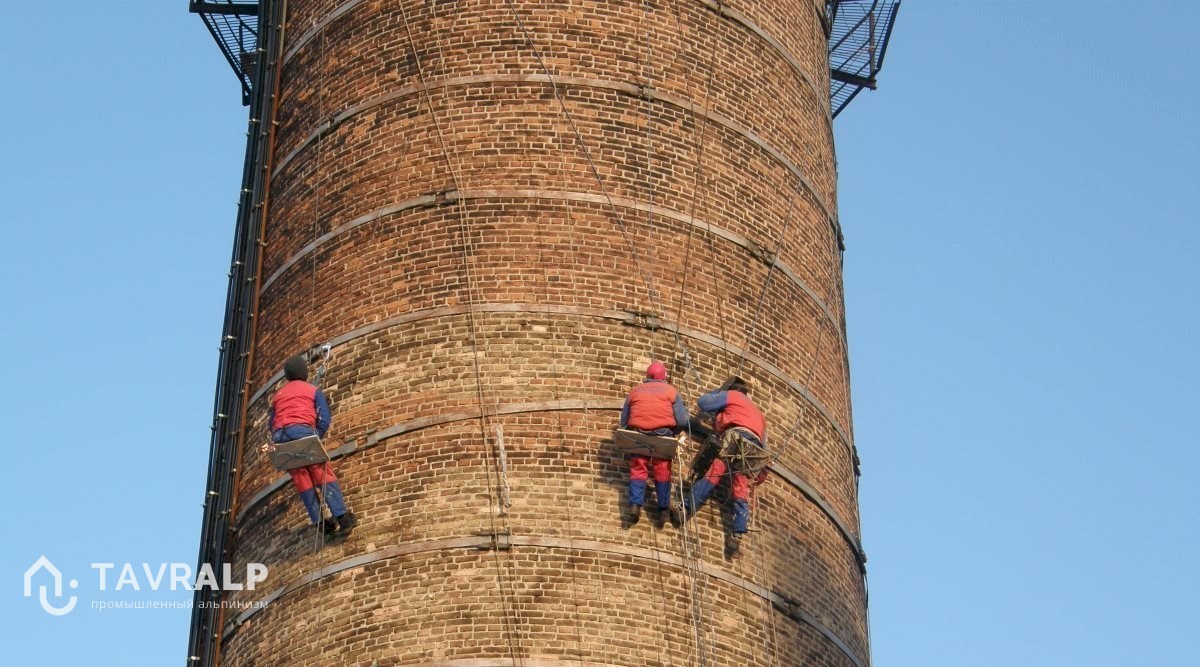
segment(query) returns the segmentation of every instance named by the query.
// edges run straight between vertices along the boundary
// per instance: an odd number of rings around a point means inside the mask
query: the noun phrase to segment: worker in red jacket
[[[750,399],[748,385],[738,378],[725,390],[715,390],[698,397],[697,404],[700,410],[714,415],[714,427],[722,446],[722,453],[714,461],[704,477],[695,483],[685,498],[684,509],[688,516],[694,514],[707,499],[724,475],[731,474],[731,490],[733,501],[733,518],[727,548],[728,556],[737,556],[741,535],[747,532],[750,515],[749,501],[750,493],[750,480],[744,472],[733,467],[728,459],[731,452],[741,447],[754,447],[764,449],[766,423],[764,415]]]
[[[644,382],[633,389],[627,398],[620,414],[620,427],[660,436],[675,436],[688,426],[689,415],[678,391],[666,381],[667,373],[664,364],[654,360],[647,368]],[[671,460],[634,454],[630,456],[629,513],[626,518],[629,525],[636,523],[641,515],[648,478],[652,469],[657,504],[661,514],[670,509],[671,479]]]
[[[294,356],[284,363],[284,372],[287,382],[273,397],[268,419],[273,443],[277,444],[315,435],[323,439],[331,423],[329,404],[323,392],[316,386],[307,382],[308,368],[303,356]],[[288,471],[313,525],[320,525],[322,513],[316,489],[320,488],[325,501],[334,517],[323,525],[326,533],[334,533],[339,529],[347,534],[357,523],[354,515],[346,509],[342,490],[330,463],[326,462],[297,468]]]

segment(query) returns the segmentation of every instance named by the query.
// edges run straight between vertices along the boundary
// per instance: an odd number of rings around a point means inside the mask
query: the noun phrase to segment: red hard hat
[[[658,361],[653,361],[646,370],[646,376],[648,379],[659,380],[665,380],[667,376],[667,371],[665,365]]]

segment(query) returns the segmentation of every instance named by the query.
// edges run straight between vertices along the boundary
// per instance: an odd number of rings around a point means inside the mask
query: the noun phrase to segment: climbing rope
[[[777,667],[781,664],[779,656],[777,624],[772,602],[769,597],[770,589],[766,584],[767,577],[764,563],[763,530],[751,531],[756,534],[754,554],[756,578],[767,594],[762,596],[762,603],[765,617],[767,621],[769,633],[763,633],[764,652],[770,654],[774,658],[773,662]],[[761,514],[757,501],[757,488],[752,486],[750,499],[751,509],[751,521],[757,524],[762,523]]]
[[[657,291],[654,287],[652,278],[644,268],[643,263],[622,216],[614,202],[602,177],[593,159],[591,152],[566,104],[556,78],[546,64],[543,56],[538,48],[512,0],[505,0],[515,21],[532,53],[550,82],[554,96],[570,127],[607,204],[614,217],[623,239],[629,248],[635,266],[647,290],[648,297],[661,310],[661,300]]]
[[[754,342],[754,338],[763,305],[766,299],[774,271],[779,262],[780,253],[791,222],[796,194],[794,190],[789,202],[784,224],[775,244],[775,248],[770,257],[770,263],[768,269],[746,336],[746,341],[743,348],[735,375],[740,376],[744,367],[745,360]]]
[[[578,589],[578,568],[568,567],[571,584],[571,599],[573,608],[575,649],[582,657],[580,608]],[[568,486],[563,491],[566,497],[567,509],[567,538],[570,552],[574,554],[576,530],[574,519],[575,513],[572,503],[572,493]],[[557,354],[550,354],[552,376],[556,379],[551,385],[552,399],[557,403],[561,398],[560,387],[562,376]],[[569,448],[568,439],[562,422],[561,411],[555,410],[553,416],[554,429],[558,432],[560,452],[565,453]],[[549,270],[547,261],[539,261],[542,267],[543,285],[542,302],[548,305],[552,302],[549,293]],[[550,330],[554,349],[561,349],[559,343],[559,327],[551,325]],[[583,405],[585,426],[590,422],[590,413],[586,400]],[[582,667],[583,661],[581,656],[577,661]],[[578,260],[578,252],[573,252],[573,256]],[[573,250],[578,247],[572,242]],[[574,282],[574,272],[572,272],[572,282]]]
[[[636,269],[645,286],[653,307],[665,317],[668,311],[664,306],[660,294],[654,286],[653,276],[645,270],[642,260],[622,215],[613,200],[605,182],[594,161],[591,152],[566,104],[556,78],[547,65],[541,52],[534,41],[530,32],[512,0],[505,0],[516,23],[532,53],[550,83],[554,97],[576,140],[583,154],[623,238],[628,247]],[[690,352],[676,329],[675,336],[677,347],[682,348],[685,356],[690,358]],[[712,69],[715,53],[709,63],[709,85],[711,88]],[[686,286],[686,271],[684,279]]]
[[[315,203],[312,224],[312,236],[314,245],[320,234],[319,224],[321,213],[324,180],[322,174],[324,147],[324,132],[318,134],[316,150],[317,156],[314,169],[315,191]],[[318,119],[325,119],[326,73],[326,30],[323,24],[319,30],[318,66],[320,70],[317,95],[318,101]],[[318,289],[317,276],[318,268],[317,253],[313,253],[310,260],[311,268],[311,308],[316,311]],[[319,514],[316,551],[320,552],[324,545],[324,512],[318,503]],[[325,503],[328,463],[324,463],[320,503]],[[326,351],[321,360],[321,364],[318,368],[315,384],[320,388],[319,382],[324,379]],[[317,19],[313,17],[313,28],[317,28]]]
[[[640,103],[644,111],[644,135],[643,144],[646,148],[646,190],[645,199],[648,204],[646,212],[646,223],[648,231],[648,241],[651,248],[655,247],[655,226],[656,180],[652,105],[644,96]],[[650,0],[641,0],[642,17],[638,24],[638,43],[644,45],[643,53],[639,53],[642,90],[654,90],[654,40],[649,37],[651,18]],[[658,609],[658,617],[664,621],[658,624],[661,639],[658,644],[658,655],[660,664],[674,665],[672,654],[667,650],[671,643],[671,636],[668,631],[670,624],[665,621],[667,617],[667,600],[662,596],[653,596],[653,602]],[[663,571],[662,550],[659,533],[655,530],[651,532],[657,566],[654,570],[659,590],[665,590]],[[652,360],[664,358],[663,351],[654,349],[659,336],[650,335],[647,339],[647,357]],[[670,470],[672,481],[678,476],[678,465],[672,459]],[[668,520],[659,509],[659,522]],[[655,279],[651,263],[651,279]],[[672,500],[668,498],[668,514]],[[658,492],[656,487],[656,502],[662,503],[657,497]]]
[[[576,294],[578,289],[578,276],[581,272],[580,245],[576,242],[572,200],[568,197],[565,201],[566,208],[565,223],[573,266],[568,273],[570,283],[569,294]],[[574,639],[579,665],[584,665],[583,658],[579,590],[579,568],[567,567],[570,573],[572,613],[574,618]],[[572,495],[569,488],[564,490],[567,502],[567,537],[570,550],[574,554],[577,529],[574,520],[575,514],[571,499]],[[555,127],[556,142],[559,146],[558,182],[564,185],[566,178],[566,151],[561,148],[566,145],[560,132]],[[555,402],[561,400],[560,386],[562,375],[557,354],[551,354],[552,375],[556,380],[552,385],[552,394]],[[539,257],[543,278],[543,300],[548,306],[553,300],[550,296],[550,263]],[[559,434],[560,446],[565,453],[568,447],[567,438],[562,421],[561,412],[556,410],[553,414],[554,424]],[[583,406],[583,422],[585,430],[591,420],[591,412],[585,399]],[[559,326],[551,326],[551,332],[554,349],[559,349]],[[582,327],[580,328],[578,348],[583,349]],[[591,365],[585,365],[590,376]]]
[[[555,77],[547,65],[531,34],[511,0],[505,0],[515,21],[551,85],[554,96],[585,158],[628,248],[636,268],[645,286],[648,297],[659,312],[666,314],[660,295],[655,287],[653,272],[645,269],[642,259],[622,216],[616,206],[600,173],[584,138],[568,107]],[[682,531],[684,541],[685,563],[691,576],[693,617],[696,627],[697,651],[703,666],[708,662],[706,642],[704,638],[705,628],[700,627],[703,614],[703,592],[697,590],[696,582],[700,573],[703,546],[699,534],[690,537],[686,522]],[[450,157],[441,126],[429,95],[428,84],[413,41],[407,15],[401,8],[410,45],[417,60],[418,73],[445,158],[454,178],[456,189],[463,191],[461,175]],[[479,361],[479,346],[475,331],[474,313],[470,305],[473,300],[474,290],[471,282],[470,259],[466,256],[464,262],[468,285],[468,314],[471,327],[471,339],[475,362],[477,394],[481,415],[481,432],[485,442],[487,437],[481,373]],[[703,153],[705,136],[702,128],[696,131],[697,158],[690,216],[694,220],[703,174]],[[675,327],[676,355],[678,359],[681,353],[685,368],[685,385],[690,387],[689,374],[701,385],[699,376],[692,362],[692,355]],[[680,291],[680,300],[676,316],[676,323],[681,316],[688,275],[687,267],[690,263],[691,247],[695,229],[694,224],[690,230],[685,257],[685,266]],[[763,301],[768,290],[772,271],[769,270],[747,339],[748,348],[752,341]],[[458,201],[460,208],[460,228],[463,232],[464,251],[472,253],[471,240],[466,228],[467,223],[462,197]],[[722,339],[726,354],[729,354],[727,337],[724,333],[723,297],[719,297],[717,307]],[[706,84],[704,112],[706,118],[713,75],[713,60],[710,60]],[[716,250],[712,246],[711,222],[706,218],[710,252]],[[653,234],[653,205],[647,222]],[[739,373],[745,361],[744,352],[738,363]],[[790,214],[780,238],[780,244],[790,220]],[[651,121],[647,120],[646,129],[648,138]],[[699,128],[701,124],[694,119],[694,125]],[[812,368],[806,383],[811,380]],[[568,219],[572,212],[568,206]],[[678,486],[682,497],[682,484]],[[653,348],[651,343],[650,351],[652,356]],[[653,189],[649,195],[653,199]]]
[[[676,326],[674,332],[675,349],[672,355],[678,358],[681,352],[685,368],[684,379],[685,393],[695,395],[703,392],[704,385],[692,362],[692,353],[679,332],[691,261],[691,253],[696,227],[694,223],[704,170],[704,156],[706,144],[706,123],[702,123],[692,105],[693,143],[696,156],[691,200],[689,206],[689,227],[684,256],[684,263],[675,318]],[[703,573],[703,541],[699,531],[691,531],[685,507],[683,479],[680,471],[677,484],[678,494],[677,505],[683,513],[680,535],[683,558],[688,575],[691,601],[690,610],[699,663],[702,667],[709,664],[708,641],[709,624],[705,622],[705,608],[706,588],[699,584]],[[714,78],[716,50],[711,45],[705,50],[709,53],[702,106],[704,119],[708,115],[712,84]],[[716,279],[719,331],[728,352],[724,326],[722,284]],[[676,24],[682,34],[683,22],[680,18],[679,2],[674,2]],[[706,231],[711,238],[711,220],[705,215]],[[688,442],[695,441],[689,421],[688,430]],[[692,380],[698,385],[695,390],[690,389]],[[692,92],[689,82],[688,89],[690,98]]]
[[[644,137],[643,144],[646,149],[646,199],[647,203],[646,218],[649,246],[654,249],[655,223],[655,182],[653,130],[653,121],[650,102],[643,96],[640,103],[644,111]],[[652,77],[654,56],[653,41],[648,35],[651,23],[649,19],[648,0],[642,0],[641,5],[643,19],[638,22],[638,43],[644,45],[644,54],[639,52],[639,60],[642,90],[653,90],[654,82]],[[647,357],[651,359],[661,358],[655,353],[654,346],[655,336],[647,337]],[[654,262],[649,267],[651,281],[654,281]]]
[[[486,445],[489,441],[487,427],[490,423],[486,407],[484,382],[480,358],[480,349],[475,307],[476,299],[471,260],[475,253],[474,245],[469,228],[469,216],[464,197],[458,196],[456,200],[462,251],[463,271],[466,284],[466,311],[475,378],[477,403],[480,414],[479,423],[482,442]],[[445,139],[445,134],[429,91],[429,82],[419,53],[412,35],[412,29],[407,12],[402,3],[399,7],[406,30],[406,37],[415,62],[424,98],[434,125],[439,146],[457,192],[461,195],[464,191],[461,167],[452,157]],[[448,85],[443,77],[443,95],[448,94]],[[431,13],[436,11],[436,2],[430,4]],[[493,406],[498,405],[493,390]],[[440,49],[440,38],[436,38]]]
[[[705,667],[709,664],[707,645],[708,624],[704,623],[704,612],[705,588],[699,585],[703,567],[703,541],[698,531],[691,531],[684,491],[683,474],[673,466],[673,482],[677,491],[677,500],[673,500],[673,505],[681,512],[680,537],[682,558],[688,578],[690,604],[689,609],[693,634],[700,666]],[[685,390],[690,389],[689,372],[699,378],[691,364],[690,355],[684,354],[685,369],[684,382]],[[688,431],[688,442],[692,442],[694,437],[690,420],[686,431]]]
[[[693,128],[693,143],[696,154],[691,201],[689,205],[689,229],[685,247],[683,271],[683,284],[680,289],[675,321],[681,322],[683,308],[686,291],[685,287],[691,260],[691,251],[696,228],[694,224],[698,198],[704,173],[704,156],[706,145],[706,132],[707,122],[702,122],[695,110],[695,106],[691,104],[691,112]],[[706,69],[706,79],[702,104],[703,118],[707,120],[715,69],[716,50],[711,44],[705,49],[709,54],[709,60]],[[723,292],[721,283],[714,274],[714,285],[717,295],[717,317],[720,337],[727,357],[729,353],[724,327]],[[677,27],[682,34],[684,23],[680,16],[679,0],[674,1],[674,16]],[[704,217],[710,252],[713,253],[711,222],[706,214]],[[690,99],[692,91],[689,81],[687,87]],[[676,341],[678,346],[682,341],[677,334]]]
[[[318,517],[314,548],[316,555],[316,572],[325,566],[326,560],[323,554],[326,538],[325,532],[326,524],[324,505],[328,505],[327,498],[328,479],[331,468],[328,460],[321,464],[321,480],[320,497],[317,501],[317,509]],[[320,234],[320,221],[324,182],[322,171],[324,152],[324,131],[318,135],[316,149],[317,155],[314,170],[315,192],[315,203],[312,224],[312,235],[314,245]],[[318,119],[324,119],[328,62],[326,58],[326,25],[321,25],[319,29],[319,37],[317,61],[320,72],[317,95]],[[320,391],[327,370],[326,363],[331,353],[331,346],[321,347],[320,362],[315,374],[314,383]],[[317,254],[313,253],[311,260],[311,307],[315,313],[317,305],[318,283],[318,268]],[[317,633],[325,627],[323,621],[325,604],[317,604]],[[313,28],[317,27],[317,21],[314,16]]]
[[[470,259],[475,256],[474,244],[470,234],[468,214],[463,193],[465,189],[460,166],[452,159],[441,123],[431,98],[428,80],[412,35],[412,27],[403,3],[399,5],[405,27],[407,40],[415,62],[424,97],[434,124],[440,148],[458,193],[457,203],[460,236],[462,240],[462,256],[467,295],[467,315],[475,378],[481,441],[487,449],[489,420],[484,399],[484,382],[481,367],[476,318],[474,309],[475,293]],[[513,620],[512,600],[515,593],[510,584],[505,588],[510,576],[505,570],[506,565],[497,548],[496,555],[498,586],[501,593],[505,629],[510,655],[515,664],[524,664],[520,649],[519,624]],[[501,457],[494,451],[484,458],[488,476],[489,518],[493,540],[497,540],[500,532],[497,522],[497,514],[505,515],[504,498],[496,499],[493,491],[507,484],[506,476],[493,465],[491,456]],[[488,389],[492,396],[494,412],[498,402],[489,376]],[[443,75],[443,95],[448,99],[448,79]],[[445,62],[440,37],[436,38],[443,67]],[[431,16],[436,10],[436,1],[430,4]]]
[[[782,246],[791,222],[795,199],[794,190],[789,202],[784,224],[776,243],[769,268],[750,322],[745,345],[738,361],[736,375],[741,375],[747,355],[753,346],[762,308],[766,298]],[[703,154],[705,134],[693,108],[693,125],[696,136],[697,156],[696,180],[693,189],[693,196],[689,218],[695,219],[696,200],[703,171]],[[685,247],[684,270],[684,283],[681,285],[675,321],[680,322],[686,293],[686,281],[691,258],[691,253],[695,224],[689,229],[688,239]],[[757,460],[764,457],[757,457],[752,466],[750,461],[731,461],[725,474],[731,476],[736,473],[753,474],[755,469],[761,469],[770,464],[774,457],[768,454],[765,461]],[[728,342],[724,329],[723,302],[721,283],[718,279],[716,285],[718,320],[721,327],[720,334],[726,354],[729,355]],[[759,571],[759,580],[765,583],[765,576],[762,570],[763,555],[760,540],[756,540],[756,561]],[[774,615],[768,605],[766,610],[772,638],[777,648],[778,642],[777,631]],[[709,66],[703,108],[707,118],[709,97],[713,75],[713,67]],[[715,254],[709,216],[705,216],[710,254]],[[809,387],[816,362],[814,358],[814,365],[810,369],[804,385]],[[751,502],[756,504],[755,483],[751,490]],[[685,348],[684,359],[690,367],[690,356]],[[775,663],[779,665],[779,655],[777,649],[773,653]],[[817,349],[819,350],[822,339],[818,338]],[[770,648],[764,636],[765,648]],[[709,52],[715,54],[715,49],[709,48]],[[758,513],[751,510],[751,517]],[[675,15],[678,21],[678,7]],[[745,447],[738,451],[745,452]]]
[[[746,356],[751,350],[754,331],[762,305],[765,300],[773,270],[778,263],[781,249],[791,218],[793,204],[789,204],[788,214],[782,231],[776,243],[776,248],[771,258],[771,264],[764,281],[752,326],[747,335],[747,341],[739,366],[739,373]],[[810,389],[814,372],[819,360],[824,338],[824,327],[818,317],[818,333],[812,360],[802,386]],[[778,646],[778,636],[775,617],[769,601],[764,598],[765,612],[769,620],[770,635],[775,647],[775,664],[779,665]],[[807,401],[800,400],[796,419],[778,452],[782,450],[790,444],[806,413]],[[760,582],[766,582],[764,559],[760,543],[755,554],[757,576]],[[829,303],[835,290],[840,283],[840,276],[832,276],[825,303]],[[834,238],[833,256],[840,267],[840,251]],[[751,502],[757,506],[757,484],[751,487]],[[756,507],[751,512],[752,521],[760,521]],[[764,636],[764,646],[768,638]],[[864,576],[864,592],[866,585]]]
[[[555,77],[547,65],[531,34],[511,0],[505,0],[531,51],[551,85],[554,96],[583,154],[631,254],[635,266],[646,287],[648,297],[660,313],[667,314],[661,299],[653,284],[653,278],[644,268],[640,256],[621,215],[612,199],[578,127],[566,104]],[[707,627],[703,622],[703,590],[698,588],[699,566],[691,549],[692,541],[687,536],[686,521],[684,525],[685,563],[691,585],[692,613],[696,644],[701,667],[709,665],[705,635]],[[676,327],[675,335],[678,349],[682,349],[687,367],[700,385],[699,377],[692,365],[690,352],[680,337]],[[702,549],[702,543],[696,534],[695,545],[697,550]]]

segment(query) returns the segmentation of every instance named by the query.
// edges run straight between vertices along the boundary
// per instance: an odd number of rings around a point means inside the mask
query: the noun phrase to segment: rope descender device
[[[319,386],[326,375],[328,362],[332,359],[332,343],[325,343],[309,354],[310,363],[319,363],[314,379],[314,384]]]

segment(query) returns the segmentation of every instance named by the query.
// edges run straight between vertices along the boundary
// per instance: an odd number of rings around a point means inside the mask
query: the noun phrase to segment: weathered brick
[[[823,665],[869,663],[865,586],[857,559],[858,515],[836,210],[836,171],[828,108],[827,67],[818,0],[512,2],[556,82],[552,85],[505,1],[290,0],[280,100],[246,449],[239,477],[235,571],[252,561],[270,565],[268,584],[229,596],[245,603],[291,584],[280,598],[225,629],[225,665],[692,665]],[[740,369],[768,418],[770,446],[844,524],[847,535],[810,497],[777,474],[756,493],[755,526],[736,562],[723,559],[723,517],[714,501],[682,532],[643,523],[622,528],[628,464],[611,443],[619,404],[651,358],[663,359],[689,402]],[[339,338],[325,384],[335,415],[328,446],[355,445],[335,463],[360,526],[349,540],[321,546],[291,489],[256,448],[267,436],[265,413],[279,366],[291,354]],[[475,549],[493,531],[507,532],[508,550]],[[690,443],[675,466],[678,479],[699,445]],[[501,473],[496,429],[502,429],[507,468]],[[770,35],[793,61],[746,26]],[[512,506],[499,506],[506,482]]]

